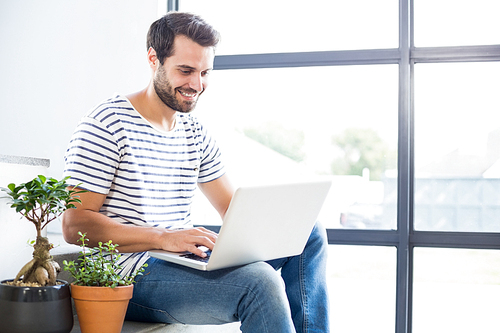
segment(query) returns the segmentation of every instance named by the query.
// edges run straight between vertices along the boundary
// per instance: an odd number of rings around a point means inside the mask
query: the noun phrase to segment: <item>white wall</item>
[[[146,59],[146,34],[149,26],[158,16],[164,1],[158,0],[17,0],[0,2],[0,154],[43,158],[50,159],[49,176],[60,178],[63,168],[63,156],[75,126],[82,115],[92,107],[116,92],[126,94],[142,89],[147,85],[150,75]]]

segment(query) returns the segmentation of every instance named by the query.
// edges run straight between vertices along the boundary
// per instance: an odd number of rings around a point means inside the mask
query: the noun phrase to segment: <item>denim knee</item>
[[[245,277],[247,280],[249,291],[258,296],[264,298],[269,298],[276,300],[281,298],[286,305],[287,301],[285,291],[285,286],[280,274],[268,264],[263,262],[256,262],[258,263],[251,264],[244,267],[245,271]]]
[[[245,266],[245,277],[247,280],[248,291],[241,301],[238,310],[238,315],[242,323],[241,328],[243,332],[290,332],[294,331],[289,304],[285,290],[285,285],[279,273],[274,270],[271,266],[262,262]]]

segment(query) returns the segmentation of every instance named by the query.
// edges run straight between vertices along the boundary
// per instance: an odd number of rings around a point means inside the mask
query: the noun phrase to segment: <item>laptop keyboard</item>
[[[197,255],[190,253],[181,255],[181,257],[182,257],[198,261],[202,262],[207,263],[209,259],[211,254],[211,250],[207,250],[209,251],[204,252],[208,255],[204,258],[200,257]]]

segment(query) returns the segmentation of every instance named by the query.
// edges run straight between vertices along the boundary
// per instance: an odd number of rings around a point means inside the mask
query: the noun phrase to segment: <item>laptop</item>
[[[225,216],[215,245],[208,258],[202,258],[188,252],[183,253],[154,250],[148,252],[150,256],[156,258],[197,269],[208,271],[243,265],[255,262],[293,256],[301,254],[309,237],[330,188],[332,181],[316,181],[296,183],[241,187],[236,190]]]

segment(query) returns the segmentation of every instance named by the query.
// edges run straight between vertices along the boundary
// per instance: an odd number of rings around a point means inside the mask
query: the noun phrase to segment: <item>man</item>
[[[194,324],[218,324],[241,321],[241,332],[328,332],[328,305],[325,277],[326,255],[326,239],[324,229],[315,227],[303,253],[299,256],[251,264],[242,267],[203,272],[148,257],[146,251],[156,249],[175,251],[189,251],[202,257],[206,255],[198,246],[213,247],[218,235],[204,228],[193,228],[190,218],[190,203],[197,185],[223,218],[231,200],[234,190],[225,172],[216,143],[190,112],[194,109],[199,96],[206,90],[209,74],[213,68],[214,50],[220,35],[197,15],[173,12],[153,23],[149,30],[147,59],[152,72],[151,81],[145,89],[129,96],[116,96],[102,103],[82,118],[69,145],[66,157],[65,176],[71,176],[70,183],[90,191],[81,195],[82,204],[63,215],[63,233],[67,242],[76,243],[79,231],[87,233],[91,246],[110,239],[119,245],[124,276],[143,263],[149,263],[145,274],[138,279],[127,313],[128,320]]]

